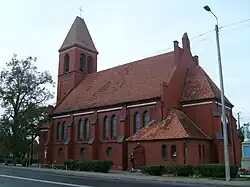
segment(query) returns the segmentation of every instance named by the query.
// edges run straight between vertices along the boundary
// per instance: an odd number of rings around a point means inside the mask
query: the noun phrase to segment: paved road
[[[32,186],[39,187],[60,187],[58,186],[64,187],[68,186],[73,187],[118,187],[116,186],[123,187],[164,187],[180,187],[184,185],[153,183],[146,183],[118,181],[112,180],[107,180],[95,178],[90,178],[73,176],[69,176],[61,174],[57,174],[47,173],[43,171],[34,171],[23,169],[19,169],[4,167],[0,167],[0,187],[34,187]]]

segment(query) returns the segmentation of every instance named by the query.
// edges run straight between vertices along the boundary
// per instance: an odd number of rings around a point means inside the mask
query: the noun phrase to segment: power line
[[[220,29],[236,25],[250,21],[250,17],[249,19],[247,19],[236,22],[226,25],[221,26]],[[193,40],[197,38],[201,38],[200,37],[210,33],[214,31],[216,29],[212,29],[212,30],[207,31],[196,36],[191,38],[191,40]],[[235,29],[229,30],[228,33],[229,31],[238,30],[237,28]],[[250,25],[246,26],[249,27]],[[244,26],[243,28],[245,28]]]
[[[222,28],[228,27],[236,25],[250,21],[250,17],[249,19],[247,19],[236,22],[226,25],[219,27]]]
[[[236,25],[250,21],[250,17],[249,19],[247,19],[236,22],[226,25],[221,26],[220,29],[225,28]],[[203,33],[197,35],[191,38],[190,41],[201,37],[210,33],[214,32],[216,30],[214,29],[210,30],[209,30]],[[158,54],[168,52],[173,48],[171,47],[168,48],[163,50],[162,50],[158,52],[155,53]],[[224,33],[230,32],[236,30],[241,29],[239,28],[235,28],[237,29],[226,30]],[[200,41],[198,42],[202,42],[208,39],[210,37],[205,37],[207,38],[204,38]],[[250,27],[250,25],[246,26],[249,27]],[[247,27],[242,27],[245,28]]]

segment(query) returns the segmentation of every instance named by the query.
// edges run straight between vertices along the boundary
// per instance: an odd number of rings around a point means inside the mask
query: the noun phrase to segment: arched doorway
[[[138,144],[134,149],[135,159],[135,168],[138,169],[142,166],[145,165],[145,149],[142,145]]]

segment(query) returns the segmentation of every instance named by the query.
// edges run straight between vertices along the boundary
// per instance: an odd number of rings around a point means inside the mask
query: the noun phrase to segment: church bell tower
[[[85,20],[77,16],[70,29],[62,45],[59,50],[59,57],[58,76],[57,99],[57,103],[64,99],[64,97],[78,85],[84,78],[90,74],[97,72],[97,58],[98,52],[96,48],[86,25]]]

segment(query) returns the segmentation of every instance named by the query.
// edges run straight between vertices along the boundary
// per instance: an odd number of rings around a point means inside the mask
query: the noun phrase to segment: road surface
[[[95,178],[82,177],[76,176],[68,176],[64,174],[56,174],[43,171],[34,171],[26,169],[12,168],[4,167],[0,167],[0,187],[57,187],[101,187],[139,187],[180,187],[184,185],[171,184],[155,183],[143,182],[145,183],[134,181],[136,182],[126,181],[121,181],[117,180],[117,181],[111,179],[107,180]],[[196,186],[191,186],[194,187]]]

